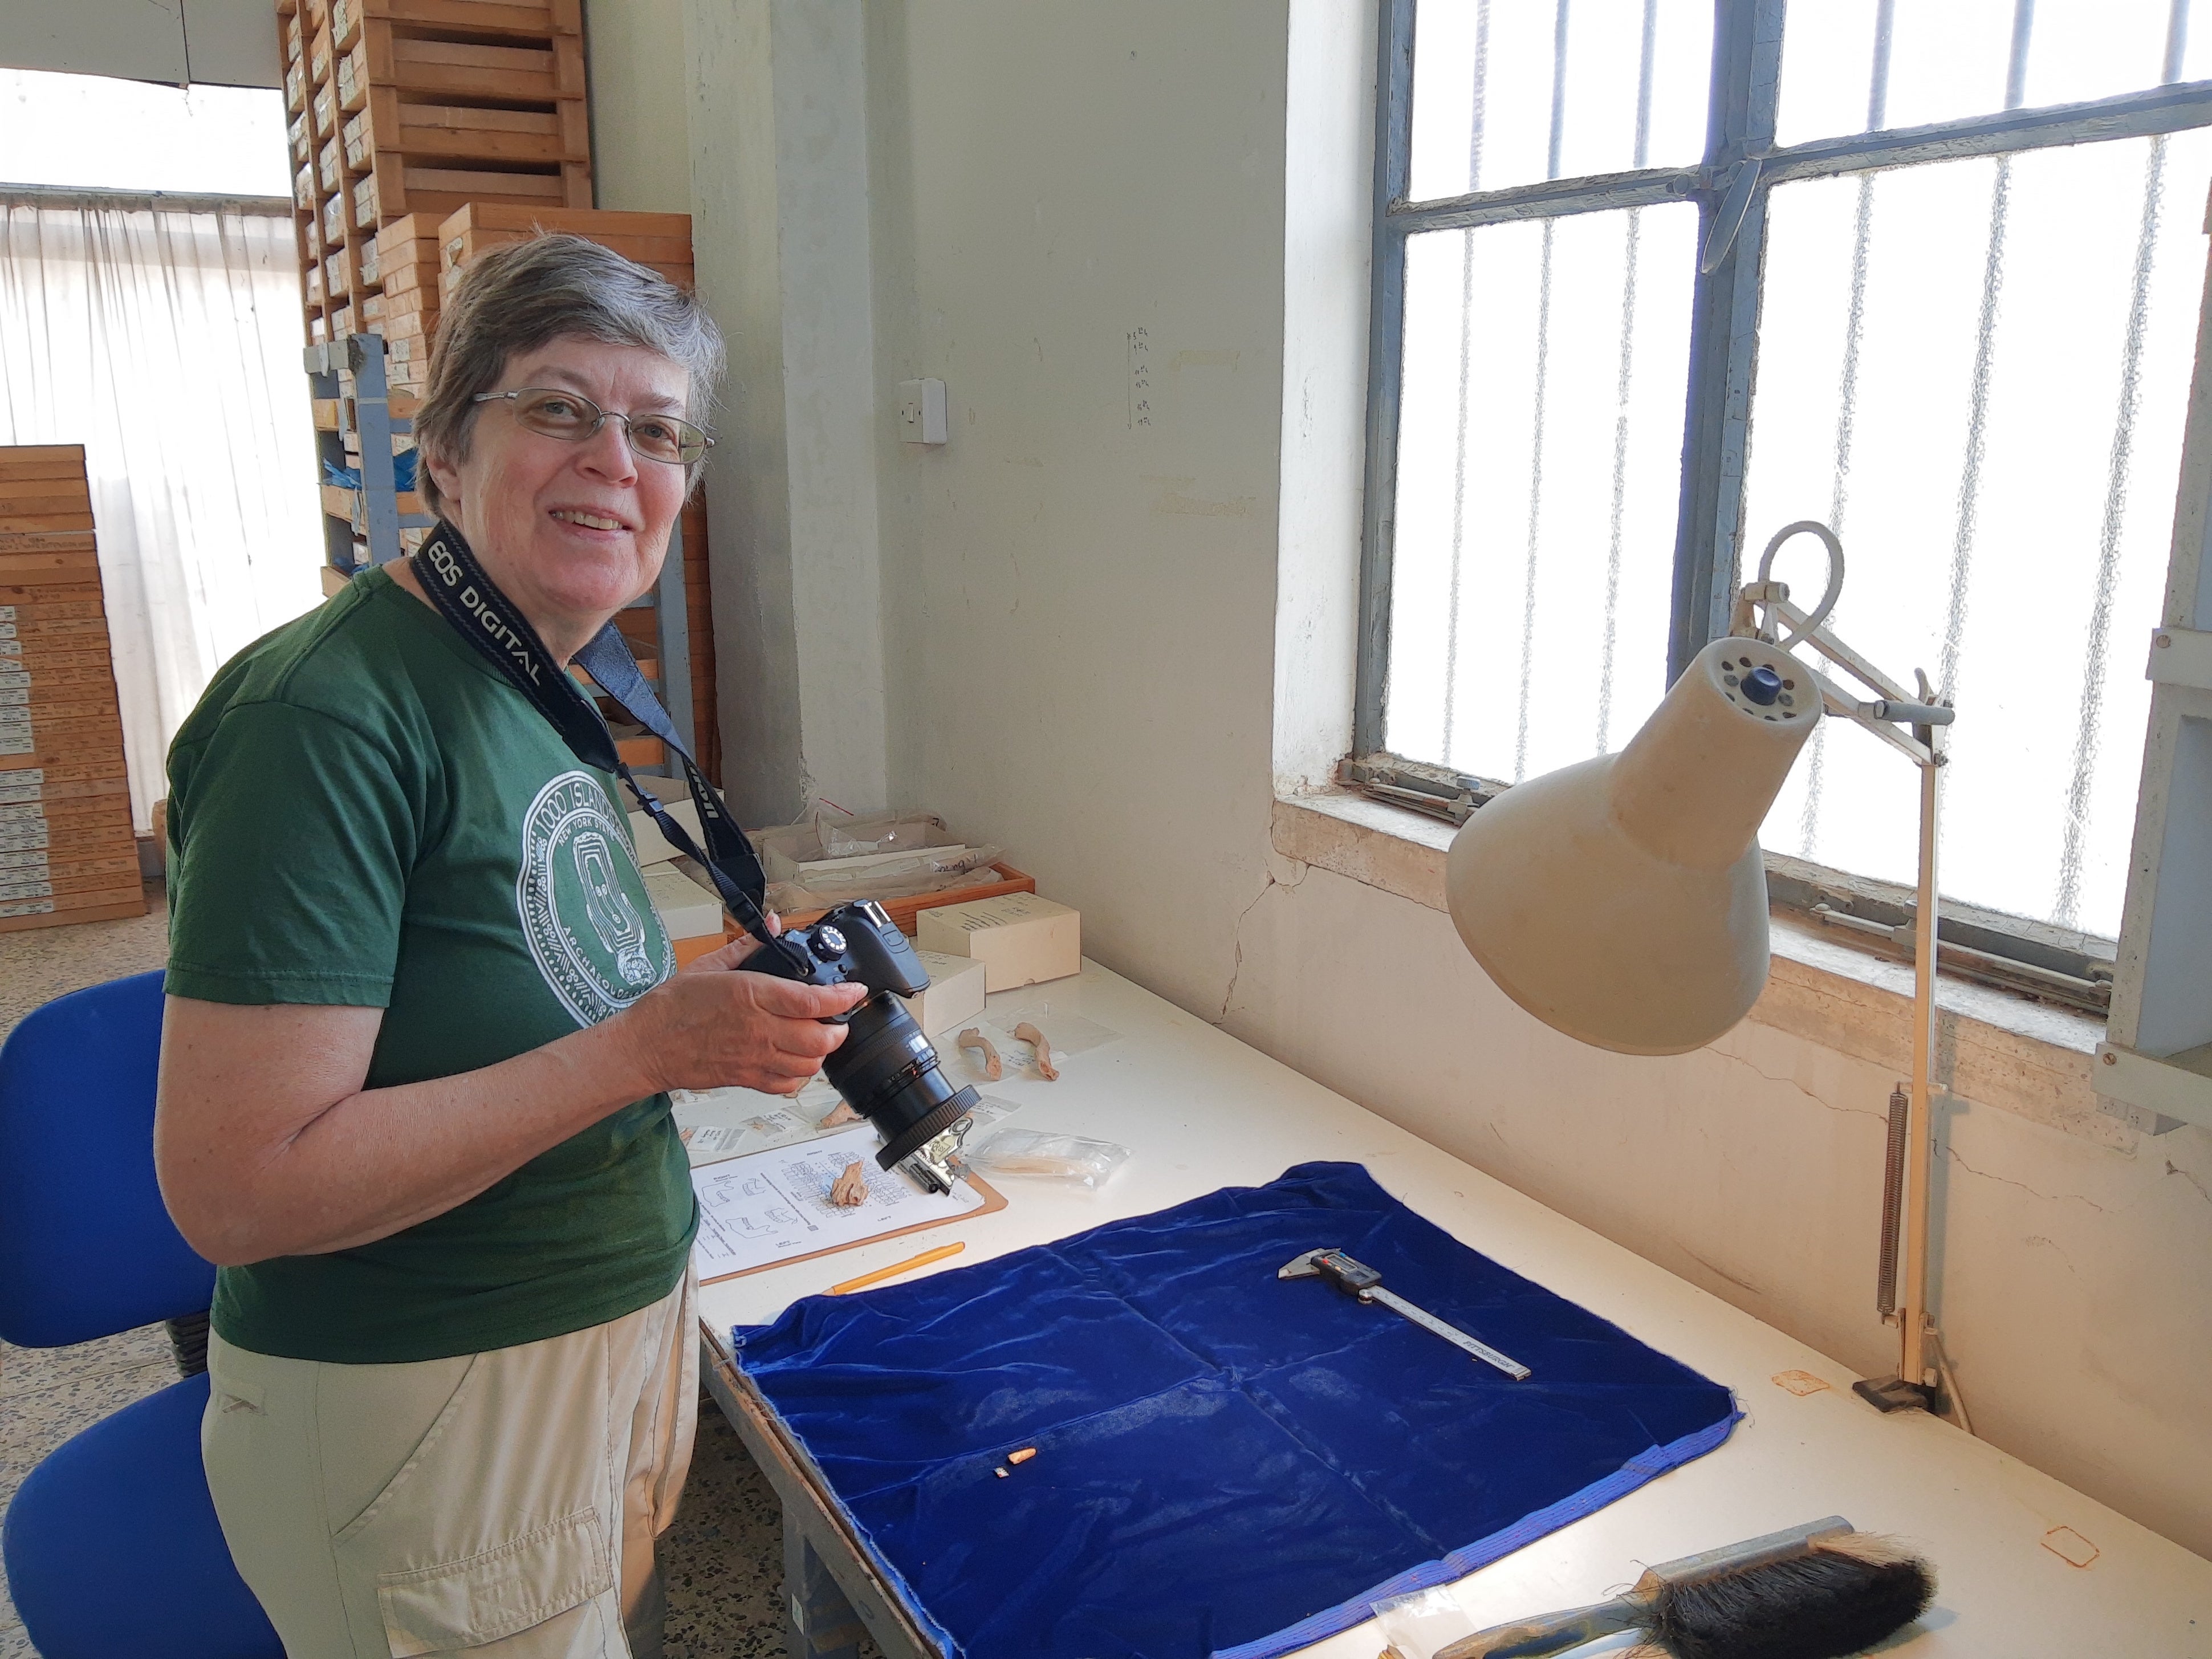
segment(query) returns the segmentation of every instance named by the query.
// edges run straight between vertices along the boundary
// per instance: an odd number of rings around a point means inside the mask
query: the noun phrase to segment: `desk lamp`
[[[1919,674],[1917,696],[1906,693],[1826,628],[1844,576],[1841,544],[1829,527],[1808,520],[1786,526],[1765,547],[1755,580],[1740,589],[1729,633],[1701,650],[1626,748],[1516,785],[1484,805],[1455,836],[1447,865],[1448,907],[1465,945],[1503,990],[1539,1020],[1586,1043],[1636,1055],[1679,1054],[1717,1040],[1748,1012],[1766,981],[1770,963],[1765,871],[1755,833],[1823,712],[1858,724],[1914,762],[1921,774],[1911,1098],[1893,1095],[1877,1307],[1901,1332],[1898,1375],[1855,1387],[1882,1411],[1938,1405],[1937,1379],[1949,1371],[1926,1307],[1932,1041],[1936,936],[1936,848],[1942,734],[1954,718]],[[1829,556],[1826,592],[1810,613],[1798,609],[1771,573],[1778,549],[1800,532],[1818,537]],[[1826,672],[1791,653],[1802,645],[1826,660]],[[1868,701],[1845,688],[1844,676],[1873,695]]]

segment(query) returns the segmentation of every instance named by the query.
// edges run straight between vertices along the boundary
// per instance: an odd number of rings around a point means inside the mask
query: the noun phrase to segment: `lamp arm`
[[[1893,682],[1823,625],[1803,629],[1804,615],[1786,599],[1759,597],[1747,584],[1741,609],[1761,605],[1838,669],[1876,694],[1873,700],[1861,700],[1850,687],[1818,669],[1809,670],[1822,695],[1825,712],[1861,726],[1920,767],[1942,764],[1942,751],[1914,733],[1899,729],[1900,724],[1922,728],[1952,723],[1953,711],[1945,706],[1922,701]],[[1759,630],[1739,626],[1735,631],[1742,637],[1765,637]]]
[[[1863,702],[1853,698],[1846,687],[1841,687],[1815,669],[1812,672],[1821,690],[1825,713],[1853,722],[1919,767],[1930,768],[1943,763],[1942,753],[1913,732],[1873,712],[1876,708],[1890,707],[1887,702]]]
[[[1814,671],[1826,713],[1853,720],[1924,769],[1942,764],[1943,757],[1931,728],[1952,723],[1952,709],[1936,702],[1924,673],[1917,673],[1918,696],[1888,677],[1828,628],[1826,621],[1839,597],[1844,568],[1840,540],[1828,526],[1814,520],[1799,520],[1785,526],[1769,539],[1760,556],[1756,580],[1741,587],[1731,620],[1732,634],[1763,639],[1785,651],[1805,643],[1875,696],[1866,701],[1850,695],[1831,677]],[[1820,603],[1808,613],[1790,602],[1788,585],[1773,580],[1771,573],[1777,553],[1788,540],[1801,533],[1816,536],[1828,552],[1828,582]]]

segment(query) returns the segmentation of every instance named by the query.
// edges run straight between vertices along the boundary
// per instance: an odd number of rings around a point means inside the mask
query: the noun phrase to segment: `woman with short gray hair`
[[[662,1601],[652,1558],[689,1466],[697,1389],[690,1250],[696,1210],[666,1091],[735,1085],[794,1093],[836,1045],[861,987],[815,988],[741,970],[745,940],[677,971],[636,864],[615,781],[427,584],[457,568],[499,603],[505,642],[554,680],[623,607],[651,589],[711,441],[703,429],[723,359],[718,331],[692,297],[593,242],[553,234],[490,252],[469,269],[445,318],[417,430],[423,494],[441,517],[421,555],[359,574],[337,599],[259,641],[221,670],[170,751],[171,949],[155,1147],[164,1195],[184,1237],[218,1266],[204,1449],[210,1489],[235,1560],[295,1659],[465,1652],[504,1659],[658,1655]]]

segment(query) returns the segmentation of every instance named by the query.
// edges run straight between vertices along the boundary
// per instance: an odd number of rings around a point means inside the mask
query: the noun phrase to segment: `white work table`
[[[921,1273],[950,1270],[1121,1218],[1164,1209],[1225,1186],[1261,1185],[1304,1161],[1362,1163],[1385,1189],[1464,1243],[1731,1389],[1746,1416],[1723,1446],[1462,1581],[1455,1591],[1474,1628],[1603,1599],[1649,1565],[1838,1513],[1861,1529],[1898,1534],[1925,1551],[1940,1577],[1936,1605],[1919,1628],[1886,1652],[1921,1658],[2088,1654],[2151,1659],[2212,1659],[2212,1564],[1955,1428],[1917,1412],[1882,1417],[1850,1394],[1849,1370],[1089,962],[1079,977],[993,997],[988,1018],[1010,1029],[1024,1006],[1075,1015],[1119,1033],[1118,1040],[1067,1058],[1055,1083],[1014,1065],[986,1092],[1021,1105],[1011,1126],[1092,1136],[1127,1146],[1133,1155],[1101,1191],[1015,1176],[996,1183],[1009,1200],[1004,1211],[703,1287],[699,1299],[711,1387],[783,1498],[795,1615],[825,1658],[840,1651],[838,1587],[888,1655],[924,1651],[823,1500],[817,1483],[726,1367],[731,1326],[767,1323],[798,1298],[957,1238],[966,1251]],[[1308,1659],[1373,1659],[1382,1644],[1372,1622],[1302,1650]],[[1771,1380],[1793,1370],[1826,1381],[1827,1389],[1801,1396]],[[947,1037],[939,1053],[955,1081],[978,1081]],[[1407,1563],[1377,1564],[1377,1580]]]

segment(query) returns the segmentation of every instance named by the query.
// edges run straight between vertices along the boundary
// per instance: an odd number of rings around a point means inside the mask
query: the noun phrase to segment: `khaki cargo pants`
[[[210,1400],[203,1428],[203,1455],[216,1508],[239,1571],[270,1615],[290,1659],[390,1659],[461,1652],[475,1659],[659,1659],[665,1601],[653,1564],[653,1539],[672,1520],[691,1456],[698,1392],[694,1282],[686,1280],[652,1307],[565,1336],[478,1354],[412,1364],[343,1364],[270,1358],[210,1339]]]

